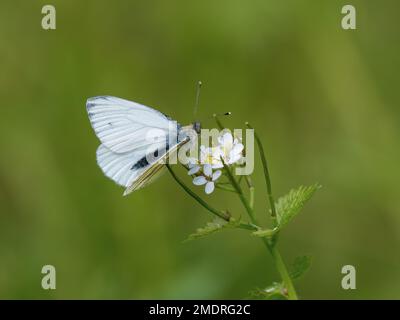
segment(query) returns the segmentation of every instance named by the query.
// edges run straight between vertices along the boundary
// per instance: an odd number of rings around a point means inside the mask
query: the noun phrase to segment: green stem
[[[224,161],[222,157],[221,156],[221,160],[223,164],[225,170],[231,183],[238,194],[240,199],[244,206],[250,218],[252,223],[257,225],[258,224],[254,216],[253,210],[248,201],[244,195],[242,190],[240,186],[234,177],[232,173]]]
[[[274,260],[275,264],[276,267],[283,281],[288,292],[288,298],[291,300],[297,300],[298,298],[297,294],[292,281],[285,264],[276,246],[277,245],[270,245],[267,240],[267,239],[264,238],[264,242],[269,250]]]
[[[181,179],[179,179],[175,173],[169,165],[170,164],[166,164],[167,168],[177,183],[193,198],[201,205],[206,209],[217,216],[227,221],[230,221],[231,216],[228,212],[224,212],[216,209],[209,205],[209,204],[199,197],[190,189],[186,185]],[[244,222],[239,222],[241,223],[237,226],[242,229],[256,231],[260,229],[257,225]]]
[[[287,291],[288,296],[289,300],[298,300],[298,297],[294,286],[293,283],[286,266],[276,246],[270,243],[266,238],[262,238],[262,240],[269,252],[273,258],[275,265],[276,268],[279,273],[282,280]]]
[[[282,258],[276,245],[277,238],[276,235],[270,243],[266,238],[262,238],[263,242],[272,256],[276,267],[285,286],[288,292],[288,298],[291,300],[298,300],[297,294],[295,289],[291,278],[289,274],[286,266]],[[272,193],[272,188],[271,181],[266,158],[262,144],[260,139],[255,131],[254,132],[255,136],[258,146],[264,170],[264,174],[266,182],[268,199],[270,204],[271,210],[271,214],[273,221],[274,228],[277,224],[276,211],[274,199]],[[250,177],[245,177],[250,190],[250,202],[254,201],[254,188],[251,181]],[[247,127],[254,130],[248,123],[246,123]]]
[[[254,212],[254,197],[255,189],[250,176],[246,176],[246,180],[249,190],[250,194],[250,198],[249,200],[250,206]]]
[[[276,243],[270,243],[266,238],[262,238],[263,243],[265,244],[268,250],[272,256],[276,267],[286,288],[288,291],[288,298],[292,300],[298,300],[297,295],[291,279],[288,272],[283,260],[275,244]],[[247,200],[244,196],[242,190],[234,177],[225,163],[221,157],[221,160],[232,184],[236,189],[243,204],[247,211],[252,222],[257,225],[258,224],[254,216],[253,210]]]
[[[237,193],[235,189],[231,188],[228,186],[222,185],[217,183],[216,185],[215,183],[215,187],[222,190],[230,192]]]
[[[247,230],[256,231],[260,229],[261,228],[251,223],[247,223],[241,222],[239,225],[240,228],[243,229]]]
[[[217,114],[213,114],[213,116],[216,122],[219,129],[222,130],[224,129],[224,127],[220,120],[219,121],[218,116]]]
[[[205,208],[214,214],[223,219],[227,221],[231,220],[230,219],[230,215],[227,212],[223,212],[212,207],[202,199],[198,196],[190,189],[179,179],[171,168],[169,164],[166,164],[167,169],[168,169],[172,176],[179,185],[193,198],[200,204]]]
[[[253,128],[247,121],[245,125],[249,128],[254,130],[254,133],[257,144],[259,149],[262,162],[264,171],[264,175],[266,183],[267,189],[267,194],[271,209],[271,215],[273,219],[274,225],[275,227],[277,223],[276,218],[276,211],[274,199],[272,193],[272,187],[271,180],[265,155],[264,149],[261,141],[258,135]]]

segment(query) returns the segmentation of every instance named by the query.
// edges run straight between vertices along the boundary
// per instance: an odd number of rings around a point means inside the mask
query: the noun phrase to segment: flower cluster
[[[220,169],[223,168],[223,162],[227,165],[240,164],[244,161],[243,152],[244,147],[242,143],[229,132],[224,132],[219,135],[217,140],[218,142],[217,146],[207,148],[203,145],[200,146],[200,155],[199,159],[190,159],[189,164],[189,168],[188,175],[194,175],[193,184],[198,185],[205,185],[205,191],[208,195],[213,192],[215,188],[215,181],[221,177],[222,173]]]

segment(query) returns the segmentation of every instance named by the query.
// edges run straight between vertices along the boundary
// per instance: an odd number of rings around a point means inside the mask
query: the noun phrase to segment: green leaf
[[[237,220],[232,217],[230,218],[229,222],[220,218],[216,217],[213,221],[208,223],[205,227],[196,229],[196,232],[188,236],[188,237],[184,242],[201,238],[214,233],[230,228],[235,228],[239,226],[240,224],[240,220],[241,219]]]
[[[286,291],[283,284],[274,282],[271,286],[266,287],[265,289],[261,289],[257,288],[258,289],[253,290],[249,293],[251,297],[255,299],[268,300],[287,300],[287,296],[285,293]]]
[[[291,267],[290,273],[290,277],[294,280],[300,278],[311,266],[312,257],[310,256],[298,256],[294,261]]]
[[[297,189],[293,189],[286,195],[278,199],[276,203],[276,210],[277,214],[278,228],[280,229],[288,224],[299,212],[303,207],[307,201],[311,198],[315,191],[320,188],[320,184],[315,184],[307,187],[301,186]]]

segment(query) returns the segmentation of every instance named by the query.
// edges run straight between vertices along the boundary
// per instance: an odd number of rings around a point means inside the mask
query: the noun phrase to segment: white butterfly
[[[99,96],[87,99],[86,107],[91,124],[101,142],[97,150],[97,162],[105,175],[120,185],[126,187],[124,195],[141,188],[151,182],[164,166],[165,161],[171,153],[176,151],[191,139],[188,130],[194,130],[198,134],[200,130],[200,123],[196,122],[188,126],[183,127],[166,115],[156,110],[134,102],[111,96]]]

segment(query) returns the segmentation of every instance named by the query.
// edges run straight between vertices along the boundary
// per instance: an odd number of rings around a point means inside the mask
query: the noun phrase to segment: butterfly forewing
[[[165,140],[168,135],[168,131],[171,125],[171,121],[167,116],[156,110],[131,101],[109,96],[100,96],[88,99],[86,104],[88,113],[92,126],[101,142],[110,150],[117,153],[124,153],[138,148],[144,145],[150,144],[146,139],[150,134],[156,140]]]
[[[99,165],[105,175],[121,186],[128,187],[130,183],[140,176],[141,172],[145,170],[148,165],[144,164],[142,159],[146,156],[146,148],[141,148],[125,153],[117,153],[113,152],[105,146],[102,143],[98,148],[96,153],[98,166]],[[157,147],[163,147],[160,143]]]

